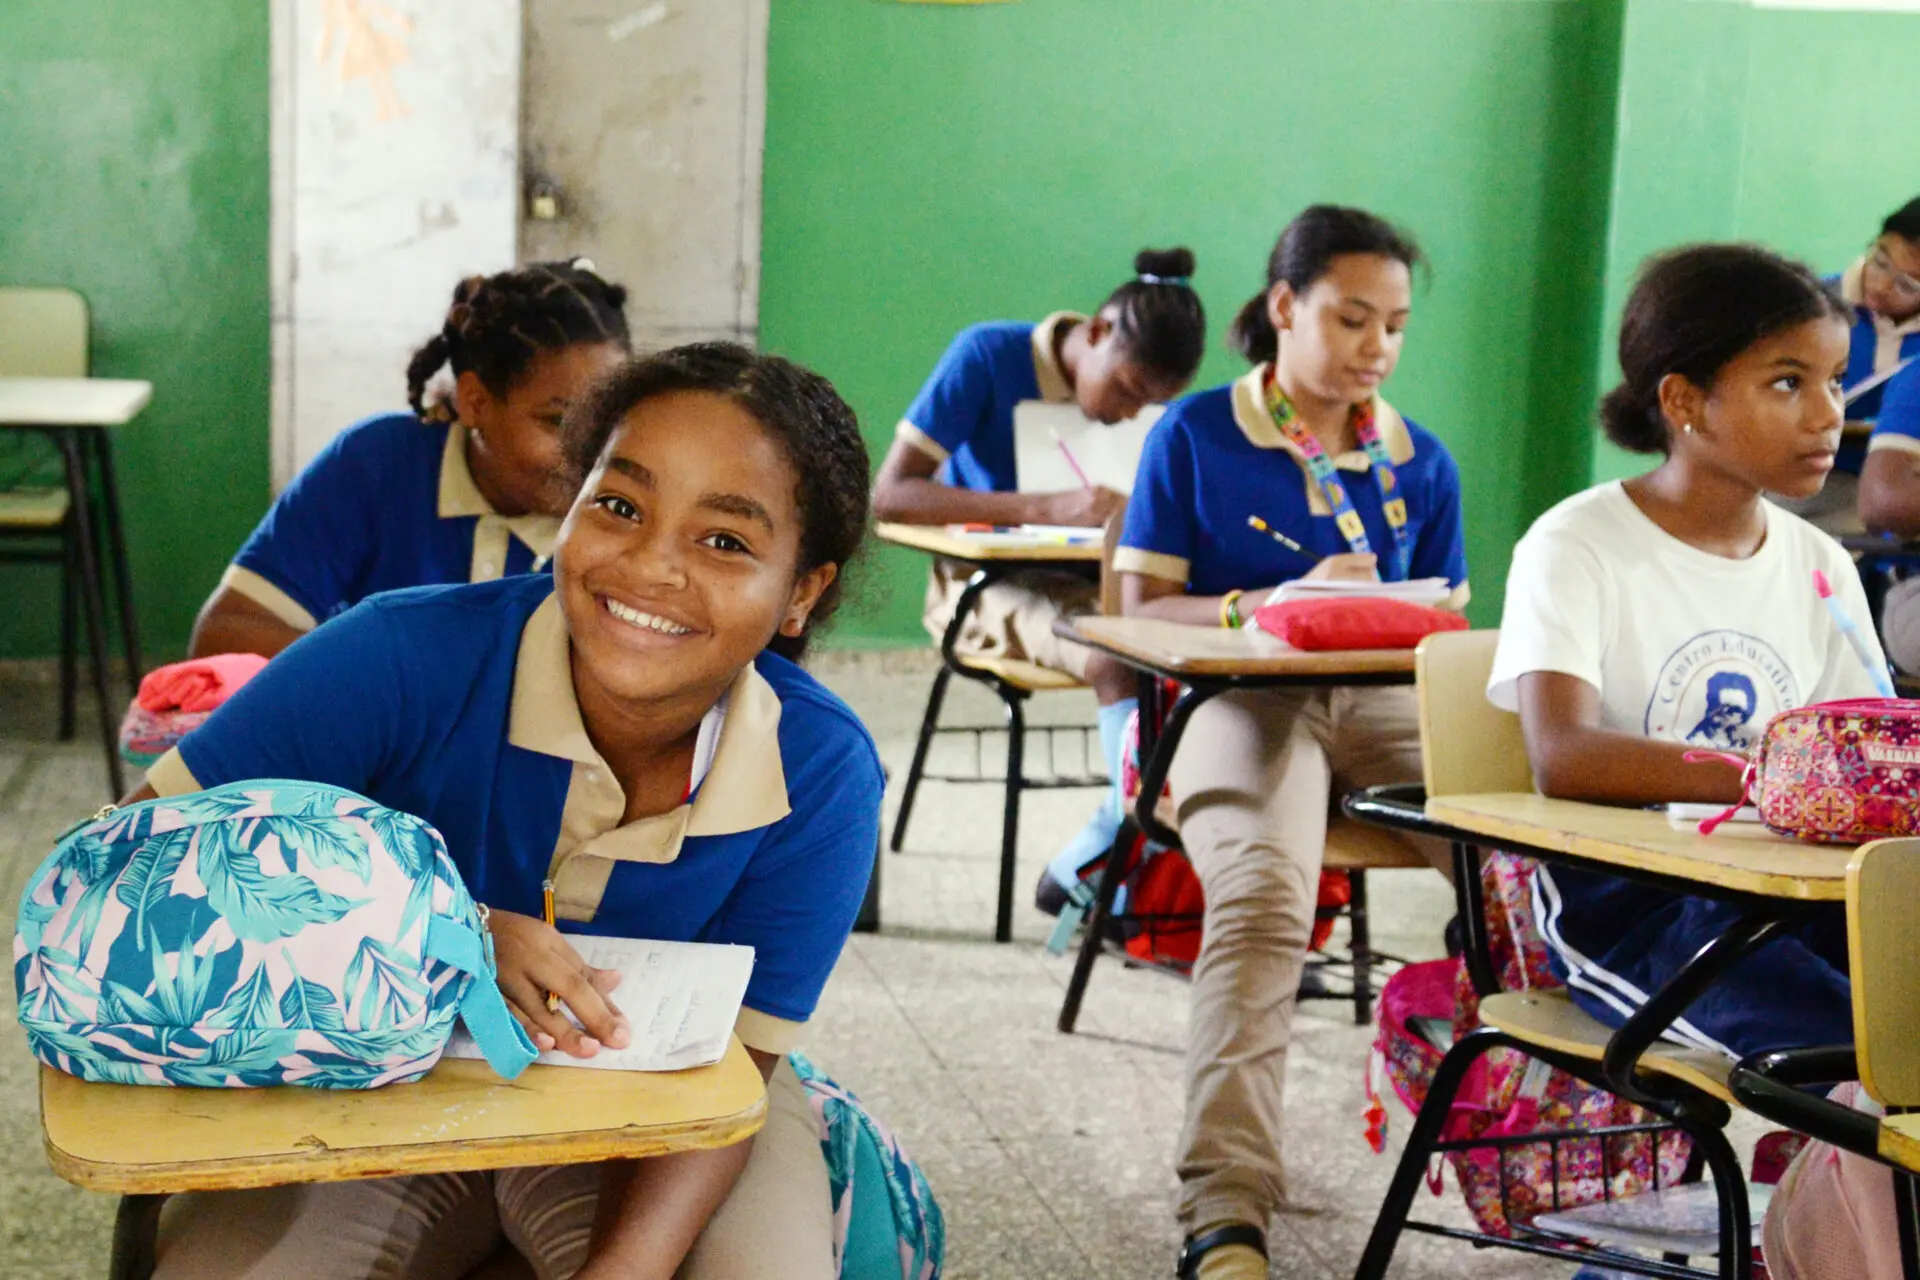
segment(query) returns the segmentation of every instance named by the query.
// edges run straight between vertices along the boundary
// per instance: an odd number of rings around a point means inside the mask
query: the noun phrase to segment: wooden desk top
[[[1426,802],[1426,815],[1436,822],[1523,847],[1569,854],[1598,863],[1663,875],[1729,891],[1803,901],[1844,902],[1847,865],[1853,853],[1852,846],[1815,844],[1782,837],[1757,824],[1727,823],[1709,837],[1673,827],[1663,813],[1550,799],[1535,794],[1504,793],[1437,798]]]
[[[295,1087],[229,1090],[86,1083],[43,1066],[41,1076],[41,1109],[46,1152],[56,1174],[86,1189],[126,1194],[231,1189],[371,1177],[631,1158],[728,1145],[754,1133],[765,1123],[766,1093],[758,1070],[737,1038],[719,1065],[675,1073],[637,1073],[534,1065],[509,1084],[479,1060],[443,1060],[421,1081],[365,1091],[336,1091]]]
[[[1097,529],[1092,543],[1082,545],[1043,543],[1016,546],[983,545],[982,539],[949,532],[945,526],[925,526],[882,522],[875,525],[875,534],[882,540],[896,545],[973,563],[1004,562],[1041,562],[1045,563],[1098,564],[1104,557]]]
[[[1881,1122],[1878,1146],[1881,1155],[1906,1170],[1920,1173],[1920,1113],[1910,1113],[1885,1116]]]
[[[0,426],[118,426],[130,421],[151,400],[152,384],[146,381],[91,378],[36,378],[0,377]]]
[[[1156,619],[1083,616],[1056,623],[1056,634],[1108,653],[1134,665],[1174,676],[1221,676],[1316,677],[1350,675],[1404,674],[1411,684],[1414,667],[1413,650],[1383,650],[1310,652],[1294,649],[1269,634],[1252,627],[1237,630],[1181,624]]]

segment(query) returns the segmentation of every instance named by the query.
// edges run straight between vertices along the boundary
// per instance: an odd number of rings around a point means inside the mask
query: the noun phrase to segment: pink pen
[[[1092,492],[1095,486],[1074,455],[1057,429],[1050,428],[1050,433],[1071,468],[1087,491]]]

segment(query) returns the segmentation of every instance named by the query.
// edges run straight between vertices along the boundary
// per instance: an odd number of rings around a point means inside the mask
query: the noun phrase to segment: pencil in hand
[[[543,898],[543,920],[550,927],[555,925],[554,883],[551,879],[545,879],[542,886]],[[545,993],[546,1008],[551,1012],[558,1012],[560,1007],[560,998],[550,990]]]
[[[1049,428],[1050,434],[1078,479],[1089,493],[1094,492],[1095,486],[1059,432],[1057,428]]]
[[[1301,544],[1270,526],[1267,522],[1257,515],[1250,515],[1247,522],[1250,528],[1266,533],[1277,542],[1295,552],[1304,555],[1311,555]]]

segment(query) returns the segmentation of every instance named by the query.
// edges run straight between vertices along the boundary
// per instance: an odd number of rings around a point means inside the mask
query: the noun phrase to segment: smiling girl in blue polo
[[[415,353],[406,373],[411,412],[375,415],[351,426],[328,443],[282,492],[235,558],[196,622],[190,656],[244,651],[272,657],[319,624],[379,591],[431,584],[481,581],[530,571],[548,555],[572,494],[559,456],[561,416],[593,377],[619,360],[628,347],[624,288],[601,279],[586,259],[538,264],[460,282],[442,329]],[[444,366],[454,375],[450,396],[428,398],[428,384]]]
[[[465,1275],[508,1237],[545,1275],[694,1277],[698,1280],[834,1280],[832,1204],[816,1126],[787,1059],[833,968],[863,897],[876,842],[882,775],[870,736],[847,707],[796,664],[811,629],[832,613],[866,518],[868,463],[853,414],[825,381],[782,360],[715,343],[637,360],[614,372],[567,421],[566,458],[580,492],[560,533],[551,574],[385,593],[325,624],[290,648],[151,771],[151,789],[166,795],[263,775],[335,783],[424,818],[440,829],[474,897],[490,906],[502,991],[540,1044],[586,1057],[630,1038],[609,973],[586,967],[566,935],[600,933],[751,945],[755,968],[736,1031],[770,1081],[770,1119],[758,1138],[732,1147],[618,1164],[368,1181],[189,1197],[162,1232],[159,1277]],[[555,881],[559,929],[541,923],[541,885]],[[583,1026],[546,1009],[546,990],[557,992]]]

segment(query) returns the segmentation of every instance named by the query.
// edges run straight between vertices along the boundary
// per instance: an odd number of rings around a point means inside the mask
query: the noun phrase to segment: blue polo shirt
[[[1920,362],[1897,373],[1884,387],[1884,397],[1868,446],[1868,450],[1897,449],[1912,453],[1920,453]]]
[[[333,438],[279,496],[229,567],[223,582],[298,629],[308,630],[377,592],[421,585],[464,582],[530,572],[538,558],[550,553],[559,522],[550,516],[500,517],[475,486],[465,458],[464,430],[452,424],[424,422],[409,412],[368,417]]]
[[[492,907],[534,916],[542,912],[542,880],[553,875],[561,927],[569,932],[749,945],[757,954],[738,1034],[749,1046],[775,1053],[792,1048],[840,953],[864,894],[877,842],[882,775],[871,737],[849,709],[797,665],[767,653],[741,674],[726,696],[710,766],[688,802],[666,814],[623,825],[625,794],[587,737],[572,686],[565,623],[547,575],[479,584],[415,589],[376,596],[295,643],[153,768],[149,780],[163,796],[254,778],[277,777],[335,784],[428,821],[440,831],[473,896]]]
[[[1054,339],[1060,325],[1083,321],[1085,317],[1062,312],[1037,325],[1014,322],[986,322],[963,331],[953,341],[897,428],[897,435],[940,463],[939,479],[952,486],[977,491],[1009,492],[1018,490],[1014,430],[1014,408],[1023,401],[1067,403],[1074,395],[1054,355]]]
[[[1849,388],[1908,359],[1920,357],[1920,316],[1898,325],[1874,314],[1864,305],[1862,283],[1865,258],[1857,261],[1842,274],[1828,279],[1828,283],[1837,287],[1853,313],[1848,366],[1844,381]],[[1846,415],[1849,421],[1874,422],[1884,410],[1885,383],[1849,406]]]
[[[1147,438],[1113,567],[1176,582],[1200,597],[1269,587],[1306,575],[1320,558],[1351,550],[1301,456],[1273,424],[1261,394],[1264,365],[1237,382],[1182,398],[1158,421]],[[1458,467],[1440,440],[1378,400],[1375,417],[1407,504],[1411,554],[1401,562],[1367,454],[1357,450],[1334,459],[1387,581],[1440,576],[1456,588],[1452,606],[1463,606],[1468,595]],[[1254,515],[1307,549],[1302,555],[1248,525]]]

